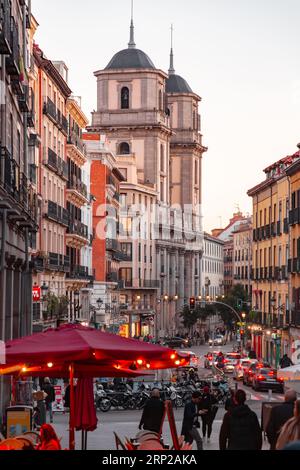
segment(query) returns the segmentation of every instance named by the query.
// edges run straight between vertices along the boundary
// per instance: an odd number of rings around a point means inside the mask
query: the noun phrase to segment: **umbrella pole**
[[[85,431],[85,450],[87,450],[87,441],[88,431]]]
[[[69,449],[71,450],[75,450],[75,441],[74,420],[74,370],[74,365],[75,364],[71,363],[69,368],[70,374],[70,406],[69,427]]]

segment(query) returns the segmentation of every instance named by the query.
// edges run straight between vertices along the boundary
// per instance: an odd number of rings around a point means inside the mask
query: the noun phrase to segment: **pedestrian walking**
[[[53,415],[52,404],[55,400],[55,394],[54,387],[51,383],[49,378],[47,376],[44,380],[44,385],[43,383],[42,389],[47,395],[45,399],[46,407],[46,411],[49,411],[50,423],[53,423]]]
[[[294,404],[293,417],[286,422],[282,428],[278,438],[276,446],[276,450],[281,450],[287,445],[293,442],[300,440],[300,400],[296,400]]]
[[[216,416],[218,409],[216,405],[217,401],[216,397],[210,392],[210,388],[206,385],[203,390],[203,394],[200,400],[199,405],[199,410],[206,412],[201,415],[202,425],[203,440],[205,440],[207,435],[207,441],[209,444],[212,431],[213,422]]]
[[[220,432],[219,443],[220,450],[261,450],[262,444],[262,434],[257,416],[245,403],[246,401],[246,395],[245,391],[240,389],[235,393],[234,398],[235,406],[228,411],[226,413],[224,417]]]
[[[187,402],[184,409],[184,415],[183,419],[181,435],[183,435],[186,442],[190,444],[195,440],[197,446],[197,450],[203,450],[203,442],[199,433],[198,428],[200,428],[200,424],[198,418],[198,416],[205,413],[204,411],[198,411],[198,406],[201,396],[201,392],[195,391],[192,395],[191,401]]]
[[[164,413],[164,404],[160,397],[160,391],[157,389],[153,389],[151,392],[151,397],[146,403],[144,408],[139,426],[140,431],[142,429],[150,431],[157,433],[160,433],[162,421]]]
[[[297,393],[293,390],[290,389],[285,392],[285,401],[280,405],[272,407],[269,420],[267,425],[266,432],[268,440],[270,444],[270,450],[275,450],[276,448],[277,440],[282,427],[289,419],[293,417],[294,408],[294,404],[297,398]]]
[[[283,368],[281,369],[289,367],[293,365],[294,365],[290,358],[286,355],[288,354],[284,354],[282,358],[281,358],[279,363],[281,368]]]

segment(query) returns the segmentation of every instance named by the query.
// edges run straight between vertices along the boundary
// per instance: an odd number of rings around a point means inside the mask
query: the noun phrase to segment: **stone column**
[[[179,272],[178,285],[178,293],[179,297],[180,305],[184,305],[185,289],[185,280],[184,276],[185,262],[185,256],[184,251],[180,251],[179,254],[179,263],[178,268]]]

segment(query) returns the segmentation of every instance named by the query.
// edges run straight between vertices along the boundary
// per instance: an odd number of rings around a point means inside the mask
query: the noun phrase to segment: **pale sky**
[[[135,39],[137,46],[149,55],[156,67],[167,71],[169,66],[170,24],[174,24],[174,47],[176,72],[187,80],[193,90],[202,97],[201,107],[203,142],[209,149],[203,160],[203,208],[205,230],[220,226],[220,216],[224,227],[237,205],[245,212],[251,212],[251,202],[246,193],[248,189],[264,179],[263,169],[273,162],[297,150],[296,146],[300,139],[300,0],[135,0],[134,16],[135,28]],[[105,67],[116,52],[127,47],[129,36],[130,12],[130,0],[32,0],[32,10],[39,24],[36,41],[49,59],[65,61],[69,68],[69,84],[74,94],[82,96],[83,109],[89,118],[91,111],[96,108],[96,82],[93,72]]]

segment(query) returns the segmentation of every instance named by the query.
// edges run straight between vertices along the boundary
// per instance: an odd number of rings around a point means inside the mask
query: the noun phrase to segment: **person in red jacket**
[[[38,450],[46,451],[50,451],[52,450],[56,451],[61,450],[60,440],[58,438],[52,426],[48,424],[45,424],[41,426],[40,433],[41,442],[38,447]]]

